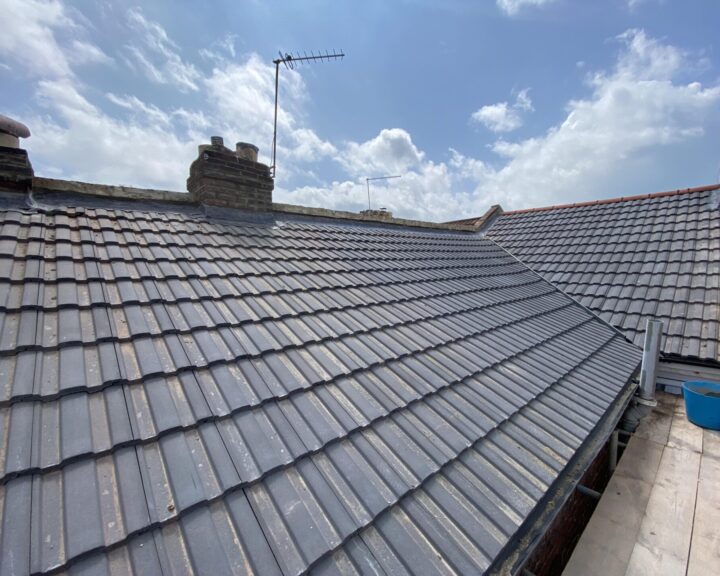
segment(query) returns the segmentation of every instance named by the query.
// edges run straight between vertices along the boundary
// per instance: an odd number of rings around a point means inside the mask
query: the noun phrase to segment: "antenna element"
[[[367,191],[368,197],[368,210],[371,210],[370,189],[370,181],[379,180],[384,180],[388,179],[401,178],[403,175],[385,175],[387,176],[372,177],[366,178]]]
[[[312,51],[309,57],[305,51],[300,55],[294,55],[290,53],[285,53],[279,52],[279,58],[273,60],[275,67],[275,90],[274,113],[274,122],[273,133],[271,174],[274,179],[276,173],[276,155],[277,133],[278,98],[279,74],[280,64],[283,64],[287,69],[292,70],[305,63],[311,63],[317,61],[324,62],[328,62],[332,60],[341,60],[346,55],[342,52],[338,52],[334,51],[330,52],[326,50],[323,54],[322,50],[316,54]]]

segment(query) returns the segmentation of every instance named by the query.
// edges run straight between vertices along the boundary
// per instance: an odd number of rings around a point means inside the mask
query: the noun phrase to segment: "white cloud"
[[[182,182],[187,176],[189,163],[196,153],[197,141],[169,129],[164,122],[146,121],[142,114],[126,119],[111,117],[89,102],[69,79],[43,80],[38,84],[38,97],[47,110],[52,113],[52,119],[42,115],[34,118],[30,124],[36,137],[28,140],[31,157],[46,166],[45,173],[56,174],[73,179],[102,183],[167,188],[183,190]],[[137,110],[147,110],[155,120],[157,113],[153,108],[137,100],[112,97],[115,103],[137,106]]]
[[[615,182],[642,180],[648,165],[635,160],[641,156],[648,157],[651,167],[671,146],[688,142],[701,136],[709,119],[717,116],[720,103],[720,86],[703,87],[700,83],[678,81],[696,64],[688,53],[650,37],[641,30],[630,30],[618,37],[621,49],[613,69],[588,76],[589,96],[568,102],[565,119],[542,135],[517,141],[499,140],[491,148],[503,162],[497,167],[450,149],[449,161],[437,163],[428,160],[412,141],[410,134],[401,130],[384,131],[364,143],[348,143],[341,151],[338,160],[357,181],[336,183],[324,187],[301,188],[293,193],[281,192],[287,201],[334,208],[363,209],[367,203],[363,176],[377,172],[387,173],[397,169],[404,178],[373,186],[373,205],[386,207],[401,215],[431,220],[444,220],[481,213],[491,204],[498,203],[509,209],[585,200],[605,196]],[[390,154],[388,141],[395,141],[398,152]],[[519,106],[530,106],[531,102],[519,97]]]
[[[469,204],[469,193],[461,193],[458,184],[458,176],[448,164],[426,161],[403,173],[402,178],[383,181],[371,182],[371,208],[376,209],[382,207],[387,209],[397,216],[405,218],[440,221],[449,219],[457,213],[457,207]],[[347,210],[357,212],[368,208],[367,187],[363,177],[353,181],[334,182],[324,187],[303,187],[291,191],[280,189],[274,193],[277,201],[301,205]]]
[[[211,74],[202,81],[218,121],[217,128],[224,133],[241,135],[244,140],[254,142],[264,148],[264,152],[269,154],[272,140],[274,108],[274,67],[253,53],[246,57],[245,62],[237,63],[226,60],[212,70]],[[323,140],[302,122],[302,105],[307,97],[305,83],[297,71],[283,69],[280,78],[280,106],[278,114],[278,155],[284,162],[311,162],[336,153],[333,145]],[[281,173],[284,179],[293,166],[286,166]]]
[[[72,42],[68,52],[68,59],[73,64],[87,64],[92,63],[109,64],[114,61],[97,46],[88,42],[75,39]]]
[[[212,72],[203,80],[203,85],[213,106],[222,111],[223,124],[242,127],[243,139],[268,146],[272,139],[274,95],[274,68],[266,63],[256,54],[250,54],[243,63],[226,62],[213,68]],[[286,70],[281,77],[282,83],[280,94],[282,101],[278,116],[278,126],[284,137],[295,121],[292,111],[305,96],[305,86],[298,72]],[[278,138],[286,144],[285,138]]]
[[[522,125],[520,114],[505,102],[498,103],[484,106],[472,114],[471,119],[476,122],[482,124],[492,131],[497,132],[507,132],[512,131],[518,128]]]
[[[483,212],[490,203],[500,203],[507,209],[603,197],[611,182],[642,181],[643,173],[675,145],[696,140],[719,114],[720,87],[686,80],[698,67],[697,57],[652,38],[640,30],[630,30],[618,37],[621,47],[614,67],[587,75],[587,96],[568,102],[565,120],[532,138],[513,140],[506,136],[493,144],[494,162],[486,162],[449,148],[446,159],[429,159],[405,129],[386,128],[365,141],[329,142],[313,131],[304,114],[309,94],[300,73],[284,69],[281,75],[280,112],[278,120],[280,169],[276,197],[280,201],[358,211],[367,205],[364,177],[400,173],[403,178],[373,183],[373,207],[384,206],[401,216],[440,221]],[[101,50],[88,41],[88,24],[58,1],[20,3],[0,0],[14,17],[7,28],[28,30],[27,37],[15,47],[0,38],[0,56],[14,67],[23,66],[41,79],[36,82],[37,111],[25,120],[35,135],[27,142],[37,173],[82,180],[181,190],[198,145],[214,133],[224,136],[231,147],[235,138],[259,145],[266,163],[272,137],[274,67],[255,54],[231,56],[232,42],[211,47],[214,54],[204,69],[185,64],[176,45],[163,28],[133,11],[134,31],[142,41],[132,44],[158,82],[172,82],[194,92],[195,106],[179,108],[162,106],[133,94],[113,92],[98,101],[77,75],[80,63],[107,62]],[[511,112],[521,115],[533,109],[527,91],[521,91],[493,126],[507,128]],[[318,185],[288,189],[294,174]],[[328,167],[336,171],[334,182],[316,176]],[[140,67],[146,65],[123,48],[124,55]],[[171,61],[186,72],[173,77]],[[636,161],[640,156],[648,159],[641,171]],[[40,44],[51,47],[50,56]]]
[[[481,160],[465,156],[454,149],[450,147],[449,151],[451,156],[449,163],[457,179],[478,182],[488,177],[492,172],[491,168]]]
[[[374,138],[362,143],[348,142],[336,159],[352,176],[371,176],[393,174],[401,174],[420,165],[424,158],[424,154],[417,149],[408,133],[404,130],[397,128],[383,130]]]
[[[514,16],[518,14],[521,10],[527,7],[536,7],[546,5],[556,0],[496,0],[496,3],[499,9],[507,15]]]
[[[21,45],[40,80],[36,83],[36,100],[44,113],[25,118],[36,136],[26,144],[44,173],[69,178],[184,190],[188,167],[195,156],[198,144],[208,140],[210,134],[224,135],[230,147],[235,139],[258,143],[267,162],[272,136],[274,89],[274,67],[253,53],[233,62],[234,38],[229,36],[214,45],[213,68],[208,71],[200,71],[182,61],[177,45],[160,25],[149,20],[137,9],[128,11],[127,18],[139,41],[124,48],[125,57],[154,82],[169,83],[198,93],[205,102],[193,109],[161,107],[130,94],[107,93],[106,97],[111,106],[107,109],[91,101],[87,89],[77,76],[74,68],[87,63],[113,61],[103,51],[76,35],[63,43],[56,40],[58,30],[85,33],[82,15],[73,12],[73,21],[62,2],[38,3],[31,0],[27,5],[12,4],[13,18],[22,19],[22,27],[13,22],[9,29],[22,28],[33,32],[39,43],[52,47],[56,65],[51,69],[46,68],[45,55],[39,49],[31,54]],[[308,172],[311,163],[337,154],[336,147],[322,139],[305,124],[302,110],[308,95],[302,78],[296,71],[284,70],[281,76],[281,105],[278,118],[279,154],[282,159],[279,184],[293,173]],[[18,61],[17,47],[5,46],[5,53],[14,61]]]
[[[475,196],[487,203],[501,202],[508,208],[530,206],[592,198],[605,192],[601,187],[627,170],[626,162],[643,152],[658,152],[662,147],[695,138],[703,134],[705,121],[716,112],[720,99],[720,85],[704,88],[697,81],[685,84],[675,79],[691,66],[687,54],[675,47],[663,44],[639,30],[630,30],[618,37],[624,46],[612,71],[596,73],[588,79],[592,94],[587,98],[568,102],[566,119],[542,136],[514,142],[498,141],[492,149],[506,159],[507,163],[479,184]]]
[[[88,64],[108,64],[113,61],[96,45],[85,39],[88,33],[84,18],[74,10],[68,10],[60,0],[0,0],[0,13],[3,17],[3,27],[0,33],[0,55],[17,64],[15,69],[28,76],[60,78],[73,75],[73,66]],[[63,41],[58,40],[57,33],[62,33]],[[3,64],[1,68],[10,69],[9,64]]]
[[[522,126],[523,122],[523,113],[533,111],[534,109],[530,98],[528,94],[528,89],[524,89],[518,93],[514,104],[510,104],[505,101],[481,107],[471,115],[471,120],[475,122],[483,125],[490,130],[497,133],[514,131]]]
[[[63,4],[56,0],[47,1],[37,0],[0,0],[0,12],[3,16],[3,25],[0,34],[0,54],[19,64],[21,70],[29,75],[46,76],[68,76],[71,72],[70,65],[54,34],[54,30],[73,29],[76,25],[68,15]]]
[[[193,64],[183,61],[179,54],[179,48],[169,37],[164,28],[157,23],[146,19],[140,8],[132,8],[127,11],[127,21],[129,25],[140,37],[140,45],[131,43],[126,46],[129,57],[128,63],[138,65],[140,69],[151,81],[161,84],[173,84],[182,91],[197,91],[200,74]]]
[[[214,42],[210,48],[203,48],[199,50],[200,56],[210,61],[217,62],[223,62],[227,57],[236,58],[236,53],[235,44],[238,36],[234,34],[228,34],[221,39]]]
[[[145,103],[135,96],[131,95],[117,95],[112,93],[108,93],[106,98],[114,104],[126,110],[131,112],[134,118],[145,120],[148,124],[165,128],[170,127],[172,122],[172,115],[162,110],[154,105]]]
[[[640,5],[653,1],[656,3],[662,3],[665,1],[663,0],[627,0],[627,4],[628,8],[631,12],[636,10]]]
[[[313,130],[306,128],[295,128],[291,131],[292,145],[287,151],[289,157],[293,160],[303,162],[313,162],[325,157],[329,157],[337,154],[337,149],[329,142],[322,140]]]
[[[33,155],[38,156],[56,173],[68,178],[184,190],[188,169],[197,152],[197,145],[208,140],[211,133],[225,136],[227,145],[232,147],[236,138],[263,146],[261,160],[268,162],[272,132],[274,90],[273,69],[252,53],[242,64],[227,62],[199,80],[198,85],[207,102],[203,110],[165,109],[144,101],[133,95],[108,93],[107,100],[119,108],[118,113],[106,113],[82,95],[80,87],[71,81],[41,81],[36,96],[53,120],[39,116],[29,121],[34,133],[43,137],[28,143]],[[280,183],[309,163],[338,153],[333,145],[321,139],[294,114],[305,97],[304,82],[295,71],[284,76],[282,92],[285,102],[278,119],[281,159]]]
[[[399,217],[436,221],[448,220],[461,213],[462,207],[471,205],[472,191],[477,182],[492,172],[482,161],[466,157],[451,149],[449,162],[434,162],[426,159],[425,154],[419,150],[405,130],[394,128],[383,130],[376,136],[364,142],[347,142],[340,150],[335,159],[355,180],[336,181],[324,186],[306,186],[291,191],[282,188],[276,189],[275,197],[281,202],[353,211],[357,212],[368,208],[366,177],[380,175],[400,175],[402,178],[371,182],[371,208],[385,207]]]

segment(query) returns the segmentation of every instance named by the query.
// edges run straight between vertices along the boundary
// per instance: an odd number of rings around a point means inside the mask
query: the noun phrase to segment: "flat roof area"
[[[702,429],[687,421],[683,397],[658,393],[658,405],[642,423],[631,438],[615,472],[608,485],[564,572],[564,576],[608,576],[664,575],[697,576],[717,573],[720,560],[720,432]]]

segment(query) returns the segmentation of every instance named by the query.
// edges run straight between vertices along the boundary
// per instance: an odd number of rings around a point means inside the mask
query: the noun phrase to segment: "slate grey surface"
[[[81,574],[415,574],[482,573],[500,555],[630,380],[640,361],[639,349],[489,241],[472,234],[315,222],[229,222],[160,210],[152,212],[77,206],[30,210],[4,209],[0,218],[0,575],[56,573]]]
[[[687,193],[596,205],[504,214],[495,221],[487,235],[541,275],[621,330],[638,345],[642,347],[647,318],[657,318],[664,322],[663,353],[676,357],[720,363],[720,190]]]

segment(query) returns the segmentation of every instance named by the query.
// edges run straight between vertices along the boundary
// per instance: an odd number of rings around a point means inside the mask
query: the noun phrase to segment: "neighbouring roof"
[[[647,318],[656,318],[664,321],[663,353],[671,357],[715,363],[720,361],[720,184],[706,187],[647,195],[511,212],[506,212],[494,220],[487,235],[545,278],[620,329],[635,343],[642,346]]]
[[[282,215],[266,217],[227,210],[223,220],[191,208],[62,198],[46,195],[33,208],[5,198],[0,215],[0,573],[227,574],[392,574],[481,573],[507,560],[582,451],[619,410],[639,364],[640,351],[617,332],[492,243],[476,234]]]
[[[450,222],[446,223],[450,225],[471,226],[478,230],[481,230],[495,218],[503,213],[502,207],[499,205],[492,205],[481,217],[473,217]]]

